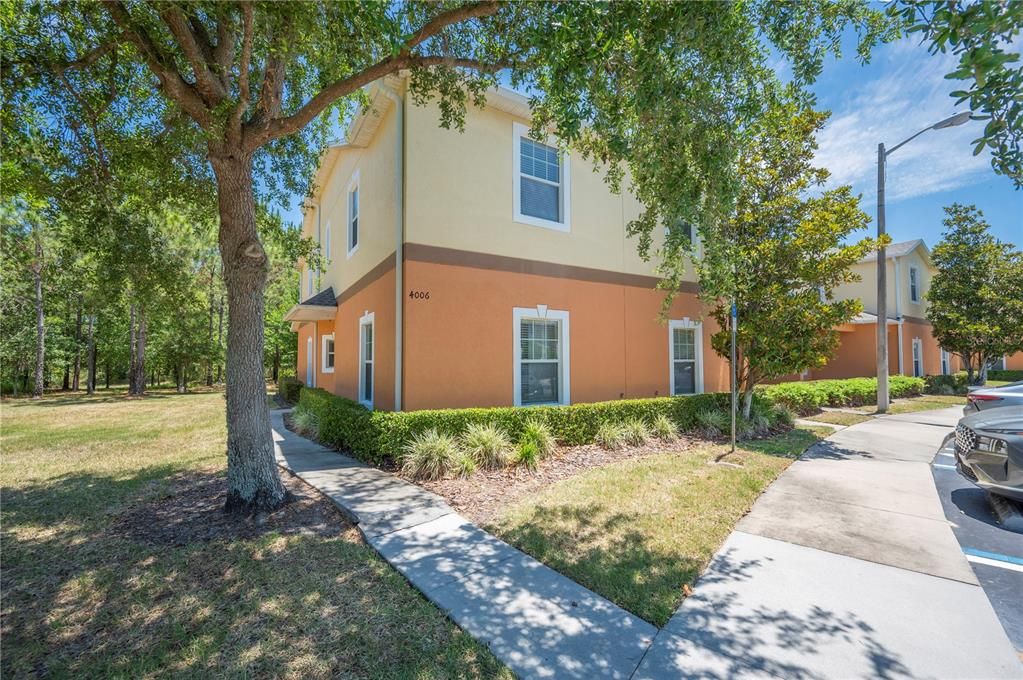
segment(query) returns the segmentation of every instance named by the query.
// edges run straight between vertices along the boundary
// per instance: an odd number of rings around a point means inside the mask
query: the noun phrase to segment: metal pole
[[[889,403],[887,324],[886,248],[881,244],[877,256],[877,412],[886,413]],[[877,200],[877,233],[879,240],[885,236],[885,176],[886,152],[884,144],[880,143],[878,147]]]
[[[736,448],[736,429],[737,407],[737,386],[736,351],[737,323],[737,306],[733,297],[730,316],[731,344],[731,433],[730,439],[731,445],[731,452],[734,453]]]

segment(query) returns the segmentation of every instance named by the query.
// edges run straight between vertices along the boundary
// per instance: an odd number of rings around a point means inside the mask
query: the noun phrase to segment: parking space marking
[[[963,551],[968,561],[987,565],[1014,571],[1023,572],[1023,558],[1016,557],[965,547],[963,547]]]

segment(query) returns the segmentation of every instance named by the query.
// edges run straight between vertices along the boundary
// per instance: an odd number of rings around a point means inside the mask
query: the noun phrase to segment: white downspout
[[[403,367],[403,314],[404,294],[403,271],[403,251],[405,224],[405,169],[404,165],[405,141],[404,100],[385,80],[380,80],[381,91],[395,104],[397,134],[398,138],[396,160],[396,175],[395,186],[396,202],[395,249],[395,351],[394,368],[395,372],[394,395],[394,411],[402,411]]]

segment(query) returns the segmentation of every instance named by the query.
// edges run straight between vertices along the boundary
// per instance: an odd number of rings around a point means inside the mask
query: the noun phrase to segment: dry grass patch
[[[917,397],[912,397],[894,400],[890,404],[887,413],[892,414],[900,414],[947,408],[951,406],[962,406],[966,404],[966,396],[954,395],[922,395]],[[865,405],[857,408],[865,413],[872,414],[876,413],[876,405]]]
[[[5,676],[111,677],[511,677],[492,655],[451,623],[369,548],[332,505],[294,477],[285,482],[300,499],[261,523],[227,518],[219,512],[224,494],[224,402],[222,394],[158,395],[132,401],[111,395],[3,403],[3,522],[2,627]]]
[[[824,411],[820,413],[805,418],[809,420],[845,426],[849,426],[868,421],[873,418],[865,414],[862,415],[845,411]]]
[[[821,433],[795,429],[784,434],[752,442],[742,442],[736,454],[723,457],[727,465],[709,463],[727,449],[721,445],[706,445],[623,461],[586,471],[520,499],[488,526],[495,534],[555,569],[655,625],[662,627],[684,598],[684,587],[693,583],[738,520],[747,512],[758,495],[805,449],[820,438]]]

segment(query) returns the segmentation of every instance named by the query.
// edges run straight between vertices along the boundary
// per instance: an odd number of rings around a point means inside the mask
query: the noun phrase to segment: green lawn
[[[809,445],[831,432],[826,427],[809,430],[798,429],[771,439],[742,443],[736,454],[725,458],[726,465],[711,463],[726,447],[708,445],[680,453],[659,454],[595,469],[555,484],[517,502],[489,527],[500,537],[548,565],[659,627],[664,625],[683,599],[685,584],[692,584],[736,523],[748,510],[758,495]]]
[[[825,411],[805,418],[819,422],[829,423],[838,425],[849,426],[864,422],[872,419],[869,415],[863,415],[841,411]]]
[[[966,404],[966,396],[954,395],[923,395],[912,397],[894,400],[889,404],[888,414],[900,414],[946,408],[957,405],[961,406]],[[871,414],[876,413],[876,405],[864,405],[857,408],[865,413]]]
[[[133,401],[113,393],[3,403],[0,474],[3,487],[2,637],[5,677],[511,677],[490,653],[457,628],[370,549],[330,504],[292,479],[287,483],[304,497],[262,525],[231,522],[220,513],[225,462],[224,399],[220,393],[180,395],[164,392]]]

